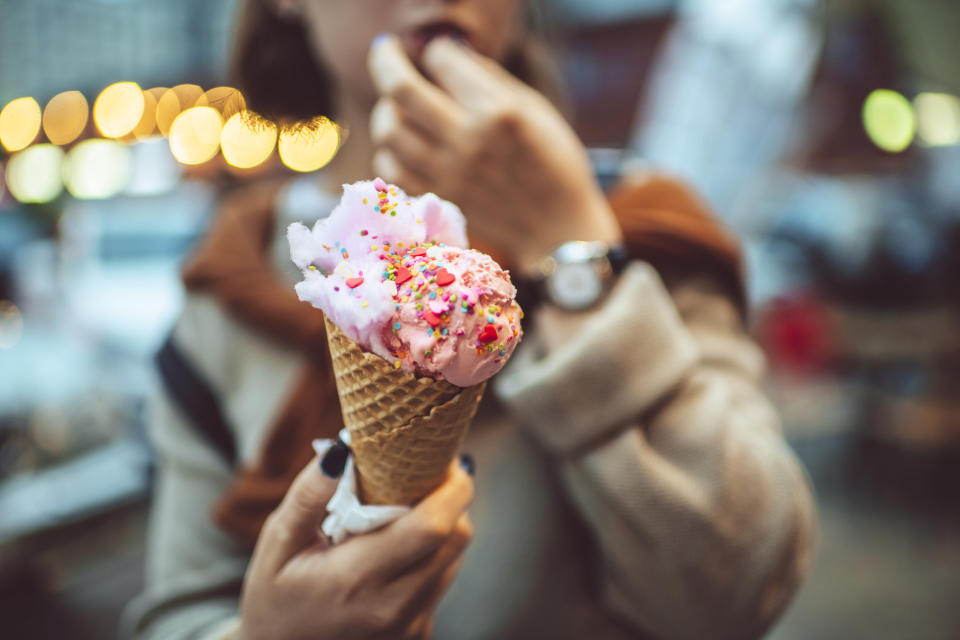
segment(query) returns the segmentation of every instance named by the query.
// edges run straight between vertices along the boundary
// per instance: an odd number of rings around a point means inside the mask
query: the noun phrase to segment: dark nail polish
[[[321,471],[327,476],[334,479],[340,478],[343,474],[349,453],[349,448],[342,442],[338,440],[335,444],[331,446],[320,462]]]
[[[472,477],[475,473],[475,463],[473,457],[469,454],[464,453],[460,457],[460,464],[463,469]]]

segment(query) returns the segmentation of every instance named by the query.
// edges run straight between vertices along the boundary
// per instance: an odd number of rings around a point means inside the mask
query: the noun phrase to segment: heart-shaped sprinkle
[[[395,281],[398,286],[408,281],[412,276],[410,271],[404,267],[398,267],[395,272]]]
[[[444,268],[441,268],[438,272],[436,276],[436,285],[443,287],[447,286],[452,283],[456,280],[455,276]]]
[[[437,327],[441,324],[441,320],[438,316],[431,312],[427,312],[424,316],[428,324],[433,327]]]
[[[354,289],[361,285],[364,281],[364,277],[354,277],[346,280],[346,284],[349,288]]]
[[[481,343],[488,343],[492,342],[498,338],[498,334],[495,326],[489,324],[485,325],[483,330],[478,338]]]

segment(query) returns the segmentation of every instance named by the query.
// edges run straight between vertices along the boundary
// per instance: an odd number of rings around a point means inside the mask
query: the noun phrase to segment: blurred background
[[[821,519],[819,554],[809,581],[770,637],[779,640],[822,638],[960,639],[960,218],[960,2],[945,0],[555,0],[546,3],[548,28],[572,94],[574,122],[605,185],[625,170],[653,166],[682,176],[693,184],[742,240],[747,256],[753,332],[770,358],[769,390],[783,413],[786,436],[806,465],[818,495]],[[112,637],[120,610],[140,586],[146,511],[150,496],[152,456],[144,435],[144,407],[158,386],[151,358],[175,319],[182,297],[177,267],[210,220],[218,192],[263,176],[312,171],[326,164],[344,140],[334,122],[297,135],[245,124],[243,95],[224,85],[236,0],[0,0],[0,608],[7,638],[55,638],[68,628],[75,639]]]

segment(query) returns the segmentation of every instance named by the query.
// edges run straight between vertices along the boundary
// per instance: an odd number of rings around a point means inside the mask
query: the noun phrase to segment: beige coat
[[[634,262],[623,272],[608,299],[586,315],[572,320],[564,342],[548,345],[534,326],[506,370],[499,377],[463,448],[477,460],[476,497],[470,512],[477,531],[460,575],[436,613],[436,638],[443,640],[537,638],[753,638],[761,636],[788,602],[810,565],[815,527],[814,507],[805,475],[783,440],[777,414],[759,388],[763,357],[744,332],[734,304],[708,276],[668,282],[646,263]],[[160,397],[151,433],[161,460],[148,541],[146,589],[128,608],[122,634],[139,638],[219,638],[235,625],[237,602],[249,552],[215,527],[209,512],[233,473],[199,438],[174,406]],[[243,461],[255,461],[267,427],[299,369],[299,355],[267,341],[233,319],[207,295],[190,294],[175,333],[179,345],[218,392]],[[285,252],[277,248],[278,267]]]

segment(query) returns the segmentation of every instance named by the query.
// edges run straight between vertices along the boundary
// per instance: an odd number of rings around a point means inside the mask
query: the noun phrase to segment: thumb
[[[317,454],[295,478],[278,508],[269,516],[258,540],[257,549],[266,568],[274,573],[278,572],[290,559],[305,549],[315,547],[318,542],[327,542],[320,532],[320,526],[326,514],[326,507],[340,480],[330,477],[321,471],[321,461],[335,444],[333,440],[322,440],[314,443]]]

